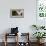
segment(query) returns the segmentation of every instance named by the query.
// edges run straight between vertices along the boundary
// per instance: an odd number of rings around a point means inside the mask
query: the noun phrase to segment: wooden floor
[[[14,43],[10,42],[10,44],[9,42],[7,46],[15,46],[15,41]],[[31,44],[30,42],[30,46],[37,46],[37,43],[32,42]],[[4,45],[3,41],[2,44],[0,41],[0,46],[4,46]],[[40,45],[42,46],[46,46],[46,43],[42,44],[44,45]],[[25,46],[25,45],[24,44],[24,46]]]

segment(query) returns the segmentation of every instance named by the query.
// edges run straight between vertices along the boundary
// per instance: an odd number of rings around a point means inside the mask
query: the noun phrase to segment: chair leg
[[[5,46],[7,46],[7,34],[5,34],[5,40],[4,43],[5,41]]]
[[[4,42],[5,46],[7,46],[7,42],[6,41]]]

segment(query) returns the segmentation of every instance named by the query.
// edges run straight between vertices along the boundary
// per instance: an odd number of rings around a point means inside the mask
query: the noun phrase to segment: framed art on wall
[[[37,0],[37,5],[36,3],[37,7],[36,5],[37,9],[36,19],[36,23],[37,25],[41,25],[45,26],[46,24],[46,0]]]
[[[46,16],[46,0],[37,0],[37,14],[41,19],[41,17],[45,18]]]
[[[10,12],[10,17],[13,18],[24,18],[24,9],[11,9]]]

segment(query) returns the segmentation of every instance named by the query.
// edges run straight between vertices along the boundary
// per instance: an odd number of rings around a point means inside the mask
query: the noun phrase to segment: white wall
[[[30,27],[32,24],[36,24],[36,0],[0,0],[0,34],[5,33],[3,32],[8,32],[7,29],[9,29],[9,28],[18,26],[19,27],[19,31],[22,32],[30,32],[31,36],[32,35],[32,31]],[[18,9],[16,8],[21,8],[22,9],[23,7],[24,11],[24,18],[10,18],[10,9]]]

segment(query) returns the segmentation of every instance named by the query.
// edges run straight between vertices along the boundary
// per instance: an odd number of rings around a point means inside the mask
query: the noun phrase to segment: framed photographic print
[[[37,0],[37,14],[39,17],[40,18],[46,18],[46,0]]]
[[[13,18],[24,18],[24,9],[11,9],[10,12],[10,17]]]
[[[46,24],[46,0],[37,0],[36,9],[37,10],[36,17],[36,24],[39,25],[46,25],[45,22]]]

